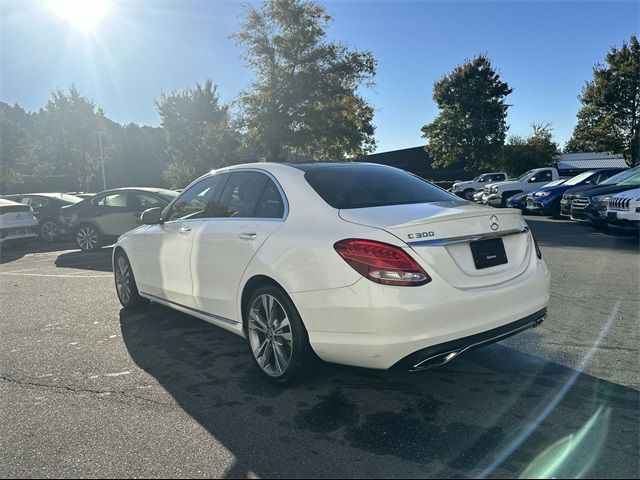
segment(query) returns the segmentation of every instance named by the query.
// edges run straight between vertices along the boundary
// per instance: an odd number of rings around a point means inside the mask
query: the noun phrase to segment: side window
[[[212,207],[211,212],[211,216],[220,217],[234,217],[241,218],[254,217],[262,194],[269,179],[266,175],[256,172],[238,172],[232,174],[223,191],[218,201]]]
[[[489,176],[481,176],[478,181],[480,183],[485,183],[489,178]]]
[[[127,196],[128,196],[126,192],[118,192],[120,193],[115,193],[93,200],[93,205],[109,207],[114,207],[123,208],[127,207]]]
[[[496,174],[495,176],[494,174],[492,181],[502,181],[506,180],[506,175],[504,174]]]
[[[204,179],[182,193],[172,205],[170,210],[165,217],[167,221],[183,220],[201,218],[211,216],[208,212],[208,204],[211,199],[217,197],[229,175],[216,175]]]
[[[31,206],[32,208],[36,208],[45,206],[48,204],[48,200],[43,198],[35,197],[22,197],[20,204],[21,203]]]
[[[277,187],[273,181],[269,179],[258,205],[255,215],[258,218],[282,218],[284,215],[284,202]]]
[[[129,194],[129,208],[139,209],[142,211],[146,210],[150,208],[159,207],[163,207],[167,204],[161,200],[153,195],[147,193],[139,192],[133,192]]]
[[[546,170],[538,173],[537,178],[538,176],[537,181],[540,182],[550,182],[552,179],[552,174],[550,170]]]

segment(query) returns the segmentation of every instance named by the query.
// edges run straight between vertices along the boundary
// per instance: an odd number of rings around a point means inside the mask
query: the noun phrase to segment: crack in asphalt
[[[64,385],[53,385],[12,378],[0,374],[0,380],[5,382],[27,387],[41,388],[51,390],[56,390],[61,393],[66,392],[77,394],[86,394],[99,395],[101,396],[105,394],[109,395],[109,398],[119,401],[118,397],[110,397],[110,395],[121,395],[128,398],[133,398],[164,407],[172,406],[172,403],[167,403],[136,395],[130,393],[138,390],[138,387],[121,390],[109,390],[111,389],[98,390],[83,388],[76,388]]]

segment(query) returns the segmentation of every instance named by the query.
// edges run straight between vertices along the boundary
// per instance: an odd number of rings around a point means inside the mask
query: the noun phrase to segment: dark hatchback
[[[179,194],[175,191],[157,188],[141,188],[131,187],[105,191],[61,210],[60,218],[61,232],[64,237],[73,240],[81,250],[87,251],[98,249],[107,242],[115,239],[124,233],[142,225],[140,218],[142,213],[149,208],[159,207],[164,208]]]
[[[2,197],[9,200],[31,206],[39,222],[41,239],[47,242],[54,242],[60,239],[59,215],[63,207],[73,205],[82,201],[82,199],[73,195],[62,193],[37,193],[33,194],[23,194],[9,195]]]
[[[585,221],[589,221],[598,226],[606,227],[607,223],[607,207],[611,196],[624,191],[633,189],[640,186],[640,166],[629,170],[632,174],[621,181],[614,185],[605,185],[601,184],[597,186],[583,191],[574,196],[571,201],[571,207],[570,212],[572,220]]]

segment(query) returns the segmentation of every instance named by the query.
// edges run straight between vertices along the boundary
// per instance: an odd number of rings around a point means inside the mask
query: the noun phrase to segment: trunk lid
[[[533,243],[518,209],[495,209],[463,202],[452,201],[423,204],[400,205],[357,209],[340,210],[339,215],[345,221],[382,229],[402,240],[418,255],[412,254],[428,271],[435,272],[451,285],[458,288],[474,288],[498,284],[509,280],[523,273],[528,264]],[[496,237],[502,239],[508,263],[479,269],[476,266],[470,243]]]

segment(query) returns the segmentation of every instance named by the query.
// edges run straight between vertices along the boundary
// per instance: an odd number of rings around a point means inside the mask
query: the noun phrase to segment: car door
[[[241,279],[250,261],[264,242],[284,221],[287,211],[286,200],[281,189],[273,177],[264,172],[252,170],[234,172],[217,200],[212,201],[209,211],[209,217],[205,218],[195,235],[191,263],[194,296],[199,309],[222,318],[236,322],[241,321],[236,311],[236,297]]]
[[[135,217],[133,211],[128,205],[128,200],[129,192],[125,190],[121,191],[111,192],[92,201],[93,207],[93,219],[103,233],[108,236],[118,236],[137,227],[139,223]]]
[[[194,310],[198,307],[193,299],[190,260],[194,235],[200,226],[211,196],[217,196],[229,175],[215,175],[201,180],[184,191],[163,213],[163,220],[161,224],[149,226],[144,232],[134,235],[133,248],[136,261],[134,268],[139,289],[142,292]]]
[[[545,185],[553,180],[552,170],[542,170],[538,172],[533,176],[528,180],[529,185],[529,191],[539,187]]]

